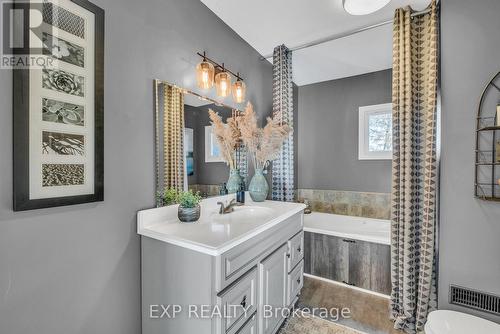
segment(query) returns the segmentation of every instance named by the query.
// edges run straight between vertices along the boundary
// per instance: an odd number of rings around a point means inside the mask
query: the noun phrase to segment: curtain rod
[[[324,38],[319,39],[290,48],[288,49],[291,51],[296,51],[318,45],[353,35],[369,30],[393,23],[393,20],[386,21],[371,25],[360,28],[346,32],[329,36]],[[415,12],[411,14],[411,18],[412,17],[423,15],[429,13],[431,9],[429,8],[422,11]],[[267,54],[269,55],[259,57],[262,61],[273,57],[273,54]]]

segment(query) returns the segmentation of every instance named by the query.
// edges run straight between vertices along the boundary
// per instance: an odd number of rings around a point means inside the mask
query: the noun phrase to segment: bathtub
[[[309,232],[330,235],[343,238],[352,239],[381,244],[390,245],[390,221],[377,219],[349,216],[333,214],[313,212],[313,213],[304,215],[304,231]]]

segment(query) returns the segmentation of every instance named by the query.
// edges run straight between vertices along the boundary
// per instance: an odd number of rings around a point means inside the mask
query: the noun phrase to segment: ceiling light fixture
[[[373,13],[381,9],[387,5],[391,0],[343,0],[343,6],[346,12],[352,15],[365,15]]]

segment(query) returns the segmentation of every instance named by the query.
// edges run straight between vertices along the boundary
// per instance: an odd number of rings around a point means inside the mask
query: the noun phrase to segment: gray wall
[[[390,192],[391,180],[391,160],[358,160],[358,108],[362,106],[386,103],[391,103],[391,69],[367,74],[298,87],[298,135],[301,139],[298,143],[298,188],[328,189],[369,192]]]
[[[148,1],[124,0],[93,0],[106,11],[105,96],[105,202],[16,213],[12,212],[12,113],[11,109],[12,77],[10,71],[0,70],[0,99],[2,105],[0,121],[0,332],[8,334],[69,334],[81,333],[140,334],[140,240],[136,233],[136,210],[154,207],[153,95],[152,78],[160,78],[194,89],[194,66],[199,60],[195,55],[196,51],[207,50],[210,56],[219,60],[235,71],[240,71],[246,80],[249,99],[254,102],[259,113],[263,115],[272,109],[272,66],[259,60],[259,54],[251,48],[198,0],[152,0]]]
[[[500,203],[491,203],[478,200],[473,197],[475,120],[477,103],[483,87],[500,68],[500,2],[496,0],[442,0],[441,42],[442,52],[441,58],[442,62],[442,154],[441,177],[441,205],[439,273],[439,300],[441,308],[452,308],[448,303],[448,291],[450,283],[500,294]],[[483,313],[480,315],[500,322],[500,318]],[[464,311],[465,309],[453,307]]]
[[[223,162],[215,162],[205,163],[205,127],[211,124],[208,112],[209,108],[219,113],[224,121],[231,116],[231,110],[227,108],[218,106],[212,104],[207,106],[193,107],[191,106],[187,109],[185,109],[185,114],[191,112],[195,114],[194,124],[194,150],[195,166],[194,175],[188,179],[189,184],[214,184],[216,185],[227,181],[229,176],[229,168],[227,164]]]

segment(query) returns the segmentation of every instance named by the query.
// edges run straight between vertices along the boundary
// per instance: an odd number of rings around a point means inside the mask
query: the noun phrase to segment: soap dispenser
[[[243,180],[240,184],[240,187],[237,193],[237,202],[241,204],[242,206],[245,202],[245,183]]]

